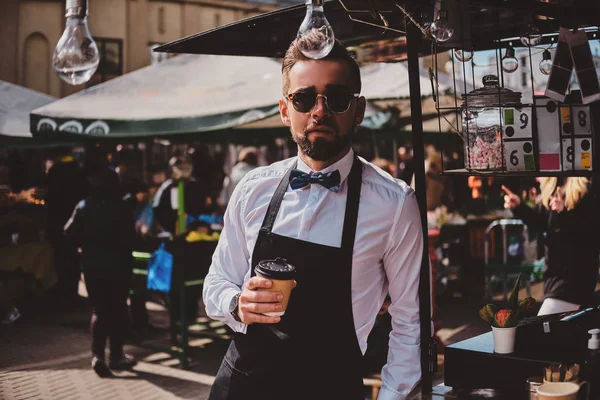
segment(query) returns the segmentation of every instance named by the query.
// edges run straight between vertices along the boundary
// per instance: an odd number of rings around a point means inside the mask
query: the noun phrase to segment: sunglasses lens
[[[298,112],[307,113],[312,109],[315,104],[316,100],[316,94],[310,93],[295,93],[292,99],[293,106]]]
[[[330,111],[337,113],[341,113],[347,111],[349,107],[352,97],[349,93],[341,92],[331,92],[333,93],[328,93],[327,97],[327,101]]]

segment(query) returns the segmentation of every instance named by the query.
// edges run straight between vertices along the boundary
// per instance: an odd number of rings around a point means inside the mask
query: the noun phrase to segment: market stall
[[[482,1],[478,2],[450,1],[445,2],[340,0],[325,2],[325,11],[338,39],[348,46],[368,50],[372,61],[395,61],[407,59],[410,92],[413,147],[415,152],[417,197],[420,204],[424,233],[427,229],[425,209],[425,186],[421,92],[419,77],[419,57],[453,49],[460,50],[461,61],[469,62],[464,53],[481,50],[490,50],[499,56],[514,46],[520,46],[519,39],[530,48],[534,37],[537,44],[548,45],[562,41],[557,33],[592,26],[592,31],[583,30],[585,39],[580,44],[597,35],[597,16],[600,12],[599,5],[591,2],[565,1]],[[561,338],[556,336],[543,347],[530,352],[518,347],[514,356],[503,356],[490,349],[491,333],[481,338],[454,346],[446,359],[446,384],[454,386],[455,393],[478,398],[475,389],[486,388],[488,392],[480,394],[481,398],[500,398],[502,390],[506,391],[503,398],[525,398],[525,380],[528,374],[540,374],[540,364],[574,361],[564,358],[564,352],[554,351]],[[178,53],[230,54],[274,57],[281,56],[296,34],[304,15],[305,7],[301,4],[181,39],[156,50]],[[597,163],[599,151],[588,152],[585,163],[575,165],[572,157],[562,164],[573,167],[543,171],[537,137],[530,135],[518,139],[531,144],[522,148],[528,154],[526,168],[480,168],[468,163],[464,169],[444,172],[464,175],[535,176],[541,173],[563,176],[597,176],[591,166]],[[429,306],[430,295],[427,235],[424,235],[424,250],[420,294],[421,305],[422,387],[423,397],[432,395],[431,378],[435,363],[431,342]],[[588,75],[579,79],[588,79],[582,94],[592,126],[598,127],[597,77],[588,70]],[[572,68],[564,68],[564,57],[554,62],[557,77],[550,91],[559,94],[559,103],[565,100],[564,94],[568,87]],[[513,153],[511,141],[500,137],[502,152],[517,157],[514,165],[519,165],[520,152]],[[477,358],[478,375],[462,368],[466,355]],[[522,335],[526,347],[527,341],[543,339],[543,331],[530,335]],[[472,82],[472,89],[481,84],[459,70],[456,75]],[[510,51],[502,58],[509,63],[519,62]],[[503,85],[503,76],[500,71],[496,77],[496,89]],[[502,69],[515,71],[514,65],[502,65]],[[456,130],[461,133],[460,118],[456,118]],[[597,138],[597,128],[589,132],[590,137]],[[574,332],[581,333],[584,328],[571,326]],[[447,392],[447,388],[433,388],[433,393],[440,391]],[[496,367],[490,374],[486,372],[491,365]],[[530,116],[535,121],[535,106]],[[541,322],[530,326],[542,328]],[[568,99],[565,108],[572,110]],[[461,92],[465,94],[472,90],[465,88]],[[445,107],[437,107],[441,115]],[[582,54],[573,51],[573,58]],[[512,373],[500,377],[506,370]],[[503,90],[497,89],[499,98]],[[500,108],[511,105],[501,103]]]

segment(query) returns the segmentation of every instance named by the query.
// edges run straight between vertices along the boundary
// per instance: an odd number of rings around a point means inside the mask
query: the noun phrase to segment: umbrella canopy
[[[27,88],[9,83],[4,81],[0,81],[0,144],[9,145],[29,145],[34,144],[29,127],[29,114],[32,110],[53,102],[56,98]]]
[[[32,111],[30,116],[31,130],[35,138],[45,138],[67,133],[81,137],[90,136],[96,139],[154,136],[167,136],[175,134],[205,132],[225,129],[266,118],[279,112],[276,99],[281,98],[281,64],[273,59],[253,57],[236,57],[205,55],[181,55],[159,64],[155,64],[93,87]]]
[[[256,135],[260,133],[247,130],[238,133],[236,128],[250,125],[252,129],[281,128],[278,105],[281,94],[281,64],[279,60],[259,57],[242,57],[207,55],[181,55],[93,87],[31,111],[31,131],[38,140],[64,140],[66,135],[71,138],[101,140],[132,138],[180,136],[179,139],[227,140],[238,141],[241,135]],[[404,108],[403,118],[409,102],[408,71],[405,63],[367,65],[360,68],[363,81],[363,95],[369,100],[397,100],[405,105],[389,103],[386,107]],[[369,104],[363,128],[382,129],[392,121],[392,113]],[[421,90],[424,97],[432,96],[432,86],[424,69],[421,73]],[[447,90],[447,85],[440,84],[440,92]],[[287,129],[281,133],[287,135]]]

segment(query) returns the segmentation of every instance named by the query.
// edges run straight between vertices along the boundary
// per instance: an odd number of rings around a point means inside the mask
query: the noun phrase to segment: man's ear
[[[288,111],[289,111],[287,102],[285,100],[281,99],[279,101],[279,106],[280,114],[282,121],[285,126],[291,126],[291,122],[290,120]]]
[[[366,107],[366,101],[365,97],[362,96],[357,99],[357,106],[355,116],[355,126],[357,126],[361,124],[364,118]]]

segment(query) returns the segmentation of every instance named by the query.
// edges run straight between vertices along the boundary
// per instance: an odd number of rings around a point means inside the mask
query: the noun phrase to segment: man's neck
[[[350,151],[351,146],[349,145],[346,147],[335,156],[328,160],[319,161],[321,160],[315,160],[311,158],[305,154],[298,148],[298,155],[307,166],[313,171],[320,171],[326,168],[340,160]]]

